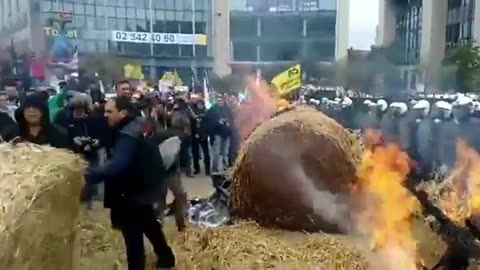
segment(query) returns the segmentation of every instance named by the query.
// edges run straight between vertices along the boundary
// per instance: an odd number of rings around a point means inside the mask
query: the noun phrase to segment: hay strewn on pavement
[[[66,151],[43,146],[28,144],[13,145],[9,144],[0,144],[0,202],[1,206],[0,217],[0,269],[15,269],[28,270],[33,269],[71,270],[75,263],[74,258],[75,226],[78,217],[80,188],[83,184],[83,175],[84,163],[79,157]]]
[[[235,225],[206,230],[190,227],[185,233],[178,233],[172,222],[168,219],[164,229],[177,257],[177,270],[210,269],[287,269],[291,270],[328,269],[368,269],[365,256],[350,243],[346,237],[339,238],[323,234],[302,235],[298,238],[284,237],[286,232],[264,229],[254,223],[243,222]],[[81,232],[81,251],[80,270],[111,270],[122,269],[125,264],[125,253],[121,235],[116,231],[110,230],[108,211],[97,204],[93,212],[84,212],[78,227]],[[149,268],[154,263],[154,257],[149,247],[148,258]]]

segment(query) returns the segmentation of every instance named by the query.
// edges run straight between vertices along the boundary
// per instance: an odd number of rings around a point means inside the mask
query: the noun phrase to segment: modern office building
[[[220,0],[0,0],[0,47],[13,45],[18,53],[30,51],[41,57],[56,50],[61,51],[63,45],[78,48],[79,56],[104,54],[140,62],[146,75],[153,79],[158,78],[165,71],[175,69],[187,80],[191,77],[191,67],[222,70],[228,69],[226,57],[214,57],[216,51],[228,49],[222,47],[222,41],[215,41],[215,31],[223,30],[215,24],[223,25],[228,12]],[[66,44],[59,39],[70,39]],[[215,10],[217,5],[221,10]]]
[[[349,0],[230,0],[230,62],[233,67],[246,64],[257,65],[262,65],[274,63],[288,63],[300,60],[319,62],[331,62],[346,56],[349,43]]]
[[[403,75],[409,87],[413,89],[417,84],[425,82],[427,74],[423,71],[417,69],[418,66],[433,68],[440,65],[446,54],[458,45],[471,40],[480,40],[480,20],[474,20],[480,17],[480,0],[380,0],[379,11],[379,24],[377,28],[377,34],[376,45],[383,46],[394,44],[401,50],[402,54]]]

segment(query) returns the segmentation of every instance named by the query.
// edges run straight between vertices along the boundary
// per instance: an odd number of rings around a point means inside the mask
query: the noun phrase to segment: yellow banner
[[[286,94],[301,87],[302,84],[301,79],[301,68],[300,64],[297,64],[277,75],[272,79],[271,83],[276,86],[277,89],[281,95]]]
[[[135,80],[143,80],[144,78],[144,74],[143,76],[142,70],[140,65],[134,65],[128,64],[124,66],[124,74],[125,78]]]

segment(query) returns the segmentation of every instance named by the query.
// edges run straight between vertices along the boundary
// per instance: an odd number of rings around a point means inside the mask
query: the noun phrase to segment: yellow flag
[[[124,74],[125,78],[135,80],[143,80],[144,78],[144,74],[143,76],[142,70],[140,65],[134,65],[128,64],[124,66]]]
[[[183,82],[176,69],[175,69],[173,74],[174,78],[175,87],[176,86],[183,86]]]
[[[301,79],[301,68],[300,64],[297,64],[293,66],[284,71],[277,75],[272,79],[271,83],[276,86],[277,89],[281,95],[286,94],[301,87],[302,84]]]

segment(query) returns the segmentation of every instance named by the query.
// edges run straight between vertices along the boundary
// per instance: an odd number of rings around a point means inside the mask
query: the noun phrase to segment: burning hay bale
[[[65,151],[37,145],[23,144],[14,146],[9,144],[0,144],[0,203],[2,207],[0,214],[0,269],[20,269],[24,270],[37,269],[51,269],[68,270],[73,268],[74,258],[75,226],[80,206],[79,195],[82,184],[82,172],[84,165],[80,158]]]
[[[355,177],[356,167],[361,155],[360,145],[353,135],[332,119],[315,110],[304,108],[298,108],[273,118],[256,128],[246,141],[232,171],[231,177],[233,181],[232,196],[233,207],[236,215],[242,218],[252,219],[264,226],[277,226],[284,229],[314,231],[318,230],[331,231],[337,231],[337,226],[332,224],[335,217],[330,217],[326,221],[317,210],[327,210],[333,206],[324,200],[335,199],[336,194],[346,191]],[[314,202],[319,197],[323,202]],[[327,217],[337,213],[326,213]]]

